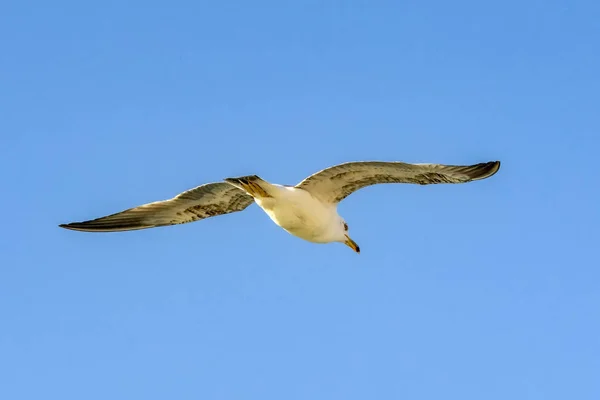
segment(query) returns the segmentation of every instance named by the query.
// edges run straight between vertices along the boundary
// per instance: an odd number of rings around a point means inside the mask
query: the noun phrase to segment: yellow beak
[[[353,249],[356,253],[360,253],[360,249],[358,245],[347,235],[345,235],[346,239],[343,243]]]

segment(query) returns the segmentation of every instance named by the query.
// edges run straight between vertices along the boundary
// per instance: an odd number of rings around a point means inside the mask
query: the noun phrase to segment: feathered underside
[[[500,161],[495,161],[464,166],[433,164],[414,164],[399,162],[364,161],[340,164],[320,171],[306,178],[295,187],[307,190],[322,201],[329,203],[338,203],[352,193],[367,186],[384,183],[409,183],[423,185],[445,183],[463,183],[487,178],[495,174],[500,166]]]
[[[149,203],[114,214],[92,220],[59,225],[61,227],[73,230],[99,232],[107,232],[137,230],[155,227],[187,223],[211,217],[244,210],[254,201],[253,197],[247,194],[242,190],[226,182],[205,184],[184,192],[168,200]]]

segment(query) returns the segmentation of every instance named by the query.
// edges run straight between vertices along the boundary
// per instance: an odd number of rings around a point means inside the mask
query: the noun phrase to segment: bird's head
[[[360,253],[360,249],[357,243],[352,240],[349,235],[348,230],[348,224],[342,219],[340,219],[340,227],[339,242],[343,243],[349,247],[357,253]]]

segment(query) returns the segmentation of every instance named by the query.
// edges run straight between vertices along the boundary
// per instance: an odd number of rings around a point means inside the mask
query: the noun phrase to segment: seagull
[[[273,222],[290,234],[313,243],[343,243],[359,254],[359,245],[350,237],[348,224],[337,212],[337,205],[349,195],[362,188],[376,184],[389,183],[406,183],[423,185],[447,183],[457,184],[485,179],[495,174],[500,168],[499,160],[470,165],[414,164],[402,162],[359,161],[339,164],[322,170],[306,178],[295,186],[272,184],[256,175],[227,178],[220,182],[207,183],[179,194],[171,199],[149,203],[96,219],[59,225],[63,228],[79,231],[96,232],[128,231],[187,223],[225,214],[242,211],[254,202],[268,215]]]

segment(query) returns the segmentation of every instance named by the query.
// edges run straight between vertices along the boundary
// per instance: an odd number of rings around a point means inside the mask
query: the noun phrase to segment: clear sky
[[[250,399],[562,399],[600,399],[599,145],[600,119],[600,4],[596,1],[278,1],[128,1],[10,1],[0,4],[0,160],[3,219],[0,242],[0,398],[13,400]],[[315,171],[342,162],[363,159],[458,164],[502,160],[502,169],[492,179],[461,185],[379,185],[352,194],[339,207],[362,251],[359,256],[341,244],[315,245],[294,237],[277,227],[255,204],[243,212],[179,226],[113,234],[80,233],[57,228],[59,223],[89,219],[171,196],[200,184],[253,173],[275,183],[294,184]]]

